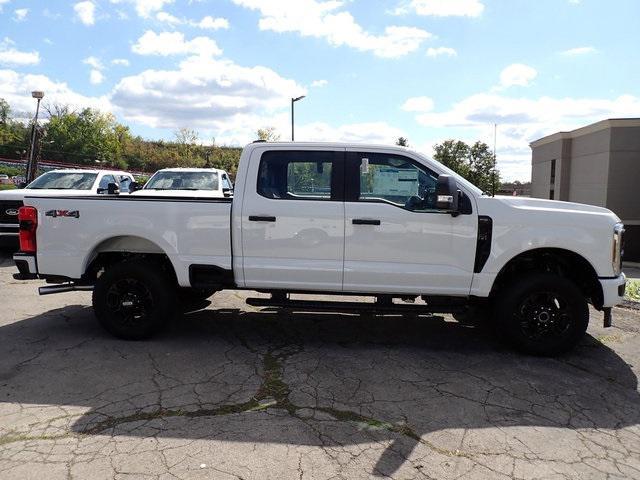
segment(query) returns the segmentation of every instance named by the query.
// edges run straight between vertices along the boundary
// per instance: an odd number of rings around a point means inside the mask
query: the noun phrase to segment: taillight
[[[36,246],[36,232],[38,220],[37,215],[37,208],[30,206],[21,206],[18,211],[19,229],[20,252],[35,253],[37,249]]]

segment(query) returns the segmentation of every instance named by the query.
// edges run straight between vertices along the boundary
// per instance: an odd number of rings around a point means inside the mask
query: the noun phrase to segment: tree
[[[408,138],[400,136],[396,141],[396,145],[406,147],[410,146],[409,145]]]
[[[496,168],[494,172],[494,154],[489,148],[487,144],[478,141],[471,145],[466,144],[465,142],[453,140],[447,140],[440,144],[434,145],[434,154],[433,158],[456,172],[484,191],[492,193],[494,185],[500,185],[500,174]]]
[[[269,126],[256,130],[256,134],[259,140],[272,141],[279,141],[281,137],[276,131],[275,127]]]

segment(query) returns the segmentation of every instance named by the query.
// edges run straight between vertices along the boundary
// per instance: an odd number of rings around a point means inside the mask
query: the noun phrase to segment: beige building
[[[640,262],[640,118],[604,120],[569,132],[559,132],[532,142],[532,197],[543,198],[583,203],[606,207],[615,212],[623,221],[626,229],[625,244],[625,260],[629,261]]]

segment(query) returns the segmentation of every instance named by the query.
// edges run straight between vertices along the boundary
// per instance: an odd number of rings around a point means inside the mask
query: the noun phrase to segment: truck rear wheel
[[[546,273],[537,273],[526,276],[498,293],[495,304],[495,321],[498,328],[517,349],[533,355],[552,356],[569,351],[582,339],[587,329],[589,317],[588,305],[582,293],[571,281],[557,275]]]
[[[109,268],[97,279],[93,292],[92,298],[94,311],[99,322],[108,332],[119,338],[130,340],[140,340],[148,338],[162,329],[173,314],[175,301],[171,294],[176,291],[170,280],[160,267],[151,262],[133,261],[119,263]]]

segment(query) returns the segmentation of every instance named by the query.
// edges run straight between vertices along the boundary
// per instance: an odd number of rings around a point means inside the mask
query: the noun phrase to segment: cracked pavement
[[[593,312],[588,336],[573,353],[556,359],[527,357],[510,351],[482,329],[462,325],[445,316],[331,314],[269,311],[245,305],[246,292],[229,291],[216,294],[207,308],[187,314],[162,335],[147,342],[128,342],[111,338],[94,320],[87,291],[37,297],[40,281],[16,282],[9,251],[1,252],[0,261],[0,478],[109,479],[300,479],[417,478],[452,479],[640,479],[640,398],[636,376],[640,366],[640,311],[614,309],[614,328],[602,329],[601,313]]]

